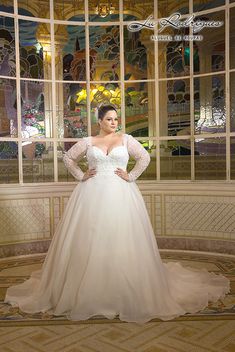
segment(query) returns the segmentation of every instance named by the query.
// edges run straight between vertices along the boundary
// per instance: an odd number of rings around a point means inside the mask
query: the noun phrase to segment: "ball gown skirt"
[[[121,321],[144,323],[154,318],[169,320],[188,312],[193,313],[200,311],[207,306],[209,301],[216,301],[230,291],[228,278],[207,271],[185,268],[179,263],[162,263],[153,230],[141,192],[135,182],[127,182],[113,172],[110,165],[110,172],[100,170],[96,176],[78,184],[73,191],[62,217],[58,225],[41,270],[34,271],[29,279],[21,284],[9,287],[4,301],[18,307],[23,311],[30,313],[41,312],[48,312],[55,315],[63,315],[72,320],[85,320],[96,315],[102,315],[112,320],[117,315]],[[113,163],[114,159],[127,151],[123,148],[115,148],[112,159],[112,168],[118,164]],[[93,149],[93,157],[106,160],[99,150]]]

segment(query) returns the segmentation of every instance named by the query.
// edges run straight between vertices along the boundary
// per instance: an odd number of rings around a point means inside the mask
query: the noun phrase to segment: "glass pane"
[[[120,45],[119,26],[91,26],[90,29],[90,79],[93,80],[106,80],[104,81],[119,80],[120,78]]]
[[[189,13],[189,2],[188,0],[184,1],[177,1],[177,2],[174,0],[158,0],[158,17],[160,18],[169,16],[176,12],[180,13],[181,14],[185,14]]]
[[[191,147],[190,140],[185,140],[177,140],[161,141],[160,150],[160,166],[161,179],[165,180],[174,179],[191,179]]]
[[[117,0],[109,0],[107,1],[98,1],[92,2],[94,1],[89,1],[89,20],[95,22],[117,21],[119,21],[119,1]]]
[[[212,179],[215,180],[226,179],[226,138],[209,138],[207,139],[201,138],[195,140],[195,180],[208,180]]]
[[[0,143],[0,183],[18,183],[19,181],[18,159],[18,146],[17,142],[13,142],[3,141],[1,142]]]
[[[135,82],[131,83],[125,83],[125,111],[126,129],[126,133],[130,133],[134,136],[138,136],[142,137],[149,136],[155,136],[156,127],[155,100],[155,82]]]
[[[13,137],[18,137],[17,118],[17,108],[16,95],[17,97],[16,90],[16,84],[15,80],[11,79],[0,79],[0,137],[4,137],[8,136]]]
[[[14,13],[14,0],[4,0],[2,1],[1,2],[0,7],[0,11],[11,13]]]
[[[0,48],[0,75],[5,76],[16,76],[15,64],[15,40],[14,23],[14,19],[8,17],[4,17],[0,16],[0,35],[1,39]]]
[[[55,39],[57,43],[55,47],[56,53],[56,79],[61,80],[66,80],[79,81],[86,80],[85,48],[85,26],[75,26],[55,25]]]
[[[116,131],[122,130],[120,115],[121,96],[120,87],[118,83],[101,83],[99,84],[92,84],[90,87],[90,91],[91,113],[91,135],[96,135],[98,134],[100,129],[99,126],[98,122],[95,115],[95,108],[101,104],[112,104],[116,107],[119,119],[118,124],[117,130]]]
[[[53,143],[47,142],[40,142],[22,141],[23,167],[23,181],[27,183],[48,182],[54,182],[53,148]]]
[[[230,163],[231,171],[231,179],[235,180],[235,137],[232,137],[231,140],[230,148],[231,158],[231,165]]]
[[[22,138],[39,137],[52,137],[52,95],[51,83],[42,82],[26,81],[21,81],[21,87],[22,121]]]
[[[45,0],[41,1],[35,0],[28,1],[30,0],[18,0],[18,12],[20,15],[43,18],[50,18],[50,0]]]
[[[148,152],[150,155],[151,160],[146,170],[138,177],[138,181],[141,180],[156,180],[156,146],[155,141],[147,140],[143,141],[139,141],[142,145]],[[129,161],[127,167],[127,171],[130,172],[133,168],[136,162],[131,156],[129,159]],[[129,134],[133,135],[132,133]]]
[[[58,162],[58,180],[62,182],[77,181],[71,174],[67,169],[64,164],[63,160],[63,156],[64,152],[66,152],[77,142],[60,142],[59,141],[57,150]],[[87,172],[86,171],[88,167],[86,155],[85,155],[79,160],[78,164],[80,168],[81,168],[83,172]]]
[[[132,32],[127,29],[127,27],[124,27],[124,65],[125,73],[124,80],[132,80],[153,79],[155,76],[155,69],[154,48],[154,41],[150,39],[151,34],[152,36],[152,31],[143,29],[138,32]]]
[[[234,95],[235,89],[235,72],[231,72],[230,75],[230,117],[231,115],[230,120],[231,131],[234,132],[235,130],[235,93]]]
[[[216,0],[218,1],[210,0],[206,0],[208,1],[202,0],[194,0],[193,3],[193,10],[194,12],[201,11],[217,7],[222,6],[225,4],[225,0]]]
[[[235,68],[235,39],[234,41],[235,35],[235,28],[234,24],[235,22],[235,7],[233,7],[229,9],[230,14],[230,32],[229,36],[230,44],[230,68]]]
[[[209,133],[224,132],[226,129],[226,120],[225,97],[225,79],[224,75],[219,75],[215,76],[207,76],[199,78],[194,78],[194,103],[195,125],[195,133]]]
[[[154,11],[154,0],[146,0],[148,1],[140,0],[123,0],[123,19],[126,21],[139,20],[143,20],[147,19],[150,15],[153,15]]]
[[[51,51],[50,24],[40,23],[29,21],[19,20],[19,29],[20,51],[20,71],[21,77],[47,79],[51,79]]]
[[[163,81],[159,82],[159,92],[161,109],[160,110],[160,136],[186,135],[190,134],[190,83],[189,79],[179,80],[175,80]]]
[[[54,18],[58,20],[64,20],[69,21],[67,20],[74,21],[85,21],[84,11],[84,0],[54,0]]]
[[[208,14],[196,17],[195,20],[212,21],[222,21],[223,25],[219,27],[211,28],[205,28],[196,34],[202,35],[204,40],[194,42],[194,73],[205,73],[217,71],[221,71],[225,69],[225,15],[224,11],[214,13]]]
[[[57,118],[57,134],[59,138],[81,138],[87,136],[87,112],[86,97],[87,99],[86,85],[78,83],[56,83],[56,96]]]
[[[186,27],[186,29],[182,31],[170,29],[172,30],[166,35],[170,35],[173,39],[169,41],[158,41],[159,53],[159,78],[184,76],[189,75],[190,67],[190,56],[189,41],[181,40],[176,40],[178,41],[173,40],[175,36],[180,35],[187,35],[188,31]],[[163,32],[164,33],[159,33],[164,36],[167,34]]]

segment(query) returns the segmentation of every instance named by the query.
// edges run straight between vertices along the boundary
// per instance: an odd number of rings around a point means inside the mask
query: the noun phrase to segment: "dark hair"
[[[102,106],[98,108],[98,119],[101,119],[102,120],[107,112],[111,110],[116,111],[117,113],[117,111],[114,105],[108,104],[106,105],[102,105]]]

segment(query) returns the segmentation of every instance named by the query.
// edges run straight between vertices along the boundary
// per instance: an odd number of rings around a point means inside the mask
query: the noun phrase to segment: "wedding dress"
[[[32,273],[30,278],[21,284],[9,287],[4,301],[18,307],[23,311],[31,313],[48,311],[55,315],[63,315],[72,320],[84,320],[96,315],[102,315],[112,320],[117,314],[121,321],[144,323],[154,318],[169,320],[189,312],[194,313],[206,307],[209,301],[216,301],[227,293],[230,288],[229,280],[223,276],[206,271],[185,268],[179,263],[163,263],[160,257],[155,237],[143,198],[135,181],[146,168],[150,161],[149,154],[135,138],[127,134],[122,134],[122,145],[116,146],[106,154],[98,147],[91,144],[91,137],[81,138],[64,156],[65,164],[74,177],[81,181],[84,174],[76,162],[86,155],[89,168],[96,168],[96,175],[78,184],[72,194],[54,235],[42,268]],[[126,170],[130,154],[137,162],[129,174],[128,182],[113,172],[118,167]]]

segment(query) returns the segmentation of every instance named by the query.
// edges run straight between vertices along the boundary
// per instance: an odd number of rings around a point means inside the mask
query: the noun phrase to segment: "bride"
[[[74,189],[53,237],[42,268],[32,273],[30,278],[21,284],[9,287],[6,294],[5,302],[18,307],[24,312],[33,313],[46,311],[54,315],[63,315],[72,320],[84,320],[97,315],[112,319],[117,315],[121,321],[144,323],[154,318],[169,320],[188,312],[194,313],[206,307],[209,301],[216,301],[230,291],[230,283],[226,277],[205,271],[185,268],[179,263],[162,263],[153,230],[144,201],[135,181],[147,167],[150,161],[150,156],[140,143],[130,135],[116,132],[118,121],[116,109],[111,105],[103,105],[98,112],[100,131],[97,136],[80,138],[76,144],[64,155],[64,161],[67,168],[80,183]],[[77,165],[77,161],[86,155],[89,169],[84,173]],[[126,169],[130,155],[136,160],[134,168],[128,173]]]

